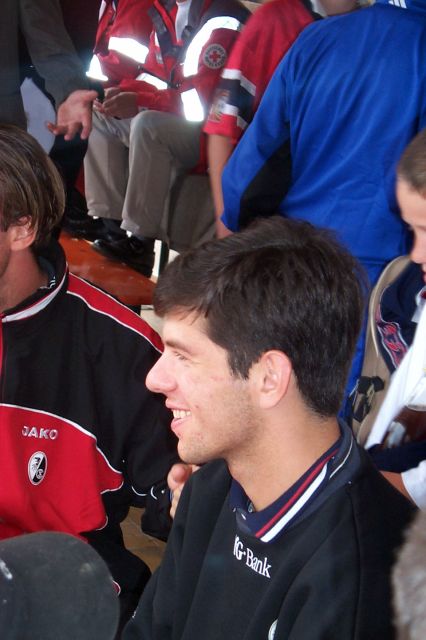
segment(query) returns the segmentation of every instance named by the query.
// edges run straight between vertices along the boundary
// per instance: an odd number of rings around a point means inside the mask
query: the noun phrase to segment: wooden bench
[[[140,310],[141,305],[151,305],[152,297],[155,286],[155,282],[146,277],[122,263],[112,261],[93,250],[86,240],[74,238],[62,231],[60,238],[60,242],[65,252],[70,272],[91,282],[135,310]]]

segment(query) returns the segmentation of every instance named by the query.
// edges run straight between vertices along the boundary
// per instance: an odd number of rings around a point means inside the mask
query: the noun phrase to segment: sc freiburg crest
[[[218,44],[211,44],[205,49],[203,57],[203,61],[206,67],[213,69],[218,69],[224,66],[226,61],[227,57],[226,51],[222,45]]]
[[[28,463],[28,475],[31,483],[36,485],[41,483],[45,477],[46,472],[47,468],[47,459],[46,455],[42,451],[38,451],[31,456]]]

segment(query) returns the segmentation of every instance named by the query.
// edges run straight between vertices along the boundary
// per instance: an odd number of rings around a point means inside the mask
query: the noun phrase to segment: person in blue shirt
[[[255,117],[224,170],[223,179],[224,212],[221,220],[229,231],[239,231],[257,216],[267,216],[278,211],[287,217],[307,220],[317,226],[329,228],[364,265],[372,285],[388,261],[409,251],[409,233],[400,217],[394,193],[396,164],[405,146],[426,123],[426,0],[407,0],[407,9],[392,6],[385,0],[377,0],[374,6],[312,24],[305,29],[279,65],[265,93]],[[348,388],[352,388],[360,367],[364,346],[361,338]]]

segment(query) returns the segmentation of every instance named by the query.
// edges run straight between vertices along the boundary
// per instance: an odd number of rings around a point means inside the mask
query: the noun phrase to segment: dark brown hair
[[[51,231],[59,222],[63,214],[65,203],[65,198],[62,180],[53,163],[35,139],[23,130],[11,125],[0,125],[0,229],[5,232],[10,226],[22,224],[31,221],[31,227],[36,229],[34,247],[41,246],[48,241]]]
[[[341,403],[351,360],[361,324],[364,300],[361,284],[362,278],[359,263],[326,231],[315,228],[308,223],[289,220],[277,216],[257,221],[247,229],[221,240],[214,240],[179,256],[169,264],[160,278],[154,293],[154,308],[158,315],[197,313],[206,318],[209,338],[228,351],[229,364],[234,375],[246,378],[252,365],[268,350],[276,349],[286,353],[291,360],[299,389],[308,407],[321,416],[335,415]]]

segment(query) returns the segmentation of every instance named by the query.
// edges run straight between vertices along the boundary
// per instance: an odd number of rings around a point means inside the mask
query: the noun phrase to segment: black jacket
[[[101,552],[121,586],[138,579],[126,565],[138,565],[124,549],[118,524],[126,515],[130,504],[144,505],[152,486],[164,480],[171,465],[177,458],[175,440],[169,429],[170,415],[161,397],[148,391],[145,385],[146,375],[161,353],[162,345],[159,337],[140,317],[103,292],[77,277],[68,274],[62,249],[54,242],[45,256],[46,264],[54,265],[54,284],[49,288],[41,289],[17,307],[0,316],[0,464],[5,474],[5,481],[0,484],[0,538],[41,530],[64,531],[90,540]]]
[[[162,564],[147,586],[133,620],[129,622],[124,635],[125,640],[300,640],[385,640],[393,637],[389,573],[401,535],[413,512],[408,502],[387,483],[372,466],[364,452],[353,442],[346,460],[341,455],[334,460],[328,485],[273,542],[264,543],[244,530],[236,512],[231,509],[229,493],[231,478],[224,463],[220,461],[208,464],[193,476],[184,490]],[[346,430],[346,441],[351,437]]]

